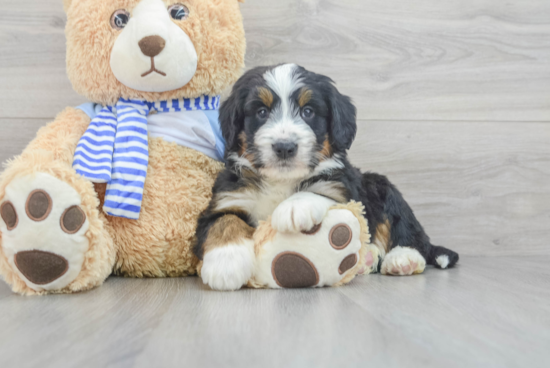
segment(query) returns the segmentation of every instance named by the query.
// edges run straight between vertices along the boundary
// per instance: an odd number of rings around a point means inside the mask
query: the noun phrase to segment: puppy
[[[246,73],[235,85],[231,95],[220,108],[220,121],[223,135],[226,141],[226,168],[218,177],[213,190],[213,197],[209,206],[198,221],[197,242],[193,251],[203,262],[201,274],[204,283],[217,290],[235,290],[243,286],[252,275],[254,263],[253,234],[258,223],[271,217],[272,226],[279,232],[306,232],[322,221],[328,209],[334,204],[354,200],[364,203],[370,232],[374,243],[380,250],[381,258],[377,267],[383,274],[406,275],[422,272],[427,264],[440,268],[453,267],[459,259],[458,254],[446,248],[432,245],[429,238],[398,190],[383,176],[372,173],[362,173],[348,162],[346,152],[350,147],[356,134],[356,109],[349,98],[339,93],[330,78],[306,70],[294,63],[269,67],[258,67]]]

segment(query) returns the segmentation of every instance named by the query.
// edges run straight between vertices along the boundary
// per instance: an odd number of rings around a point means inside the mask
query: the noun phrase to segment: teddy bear
[[[0,179],[0,273],[15,293],[27,294],[75,293],[101,285],[110,274],[132,277],[176,277],[196,274],[198,261],[191,251],[198,216],[208,205],[214,180],[223,166],[224,145],[218,122],[219,95],[242,74],[246,45],[239,0],[63,0],[66,13],[67,72],[74,89],[91,102],[76,108],[68,107],[49,124],[39,130],[36,137],[19,156],[9,162]]]
[[[254,288],[293,288],[339,286],[350,282],[356,276],[377,272],[379,267],[381,251],[375,243],[371,243],[371,238],[364,212],[364,206],[360,203],[353,201],[346,204],[337,204],[330,207],[320,223],[307,232],[291,233],[278,232],[271,226],[271,216],[265,221],[261,221],[253,236],[254,244],[255,264],[253,274],[246,286]]]

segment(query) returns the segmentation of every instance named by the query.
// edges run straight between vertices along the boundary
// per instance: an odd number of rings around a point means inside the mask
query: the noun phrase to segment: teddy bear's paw
[[[374,273],[378,273],[380,265],[380,261],[379,250],[374,246],[370,246],[361,261],[362,264],[357,273],[359,275],[364,275]]]
[[[264,243],[258,258],[254,275],[254,284],[275,288],[292,288],[319,287],[337,285],[353,273],[360,261],[360,257],[362,244],[360,223],[353,213],[345,209],[331,209],[326,215],[320,224],[312,229],[298,233],[274,233],[271,239]]]
[[[286,233],[295,233],[305,231],[309,231],[322,222],[328,210],[335,202],[327,198],[308,192],[300,192],[293,195],[279,205],[273,213],[271,223],[273,228],[279,232]]]
[[[385,275],[405,276],[409,275],[422,273],[424,271],[426,264],[424,257],[415,249],[407,247],[396,246],[386,256],[383,261],[381,269],[381,273]]]
[[[205,254],[201,271],[201,276],[203,283],[209,285],[213,290],[230,291],[237,290],[247,283],[251,277],[254,267],[254,253],[252,240],[244,240],[242,244],[230,244],[213,249]]]
[[[5,195],[0,204],[0,229],[2,233],[2,248],[14,272],[32,289],[37,291],[62,289],[75,279],[80,272],[89,243],[85,234],[89,226],[86,215],[80,207],[81,199],[76,190],[66,183],[46,174],[40,173],[17,178],[6,187]]]

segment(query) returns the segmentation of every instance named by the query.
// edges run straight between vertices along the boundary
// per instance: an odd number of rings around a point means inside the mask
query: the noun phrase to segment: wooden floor
[[[0,284],[0,327],[1,367],[215,367],[500,367],[548,367],[550,340],[550,271],[547,258],[534,256],[512,257],[486,257],[464,256],[459,267],[446,271],[429,268],[425,274],[404,278],[375,275],[359,277],[346,287],[311,290],[245,290],[227,293],[210,291],[198,278],[176,279],[133,279],[111,278],[100,288],[81,294],[29,298],[14,296],[5,284]]]
[[[99,289],[76,295],[32,298],[16,296],[0,281],[0,367],[175,366],[302,367],[306,366],[461,367],[550,367],[550,107],[550,2],[546,0],[439,0],[251,0],[242,5],[248,41],[247,67],[292,61],[333,78],[342,92],[352,96],[359,110],[359,133],[351,153],[352,161],[361,168],[386,174],[402,191],[434,242],[457,250],[462,257],[458,268],[448,271],[428,270],[425,274],[407,278],[365,276],[339,289],[267,291],[248,290],[232,293],[209,292],[196,278],[149,280],[110,279]],[[85,101],[73,91],[65,74],[62,0],[0,0],[0,162],[20,153],[38,129],[65,108]]]

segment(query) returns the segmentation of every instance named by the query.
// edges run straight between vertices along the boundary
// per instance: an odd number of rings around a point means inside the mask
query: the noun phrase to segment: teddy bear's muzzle
[[[37,250],[33,250],[29,251],[22,251],[17,253],[14,258],[16,266],[19,270],[28,280],[37,285],[43,285],[51,283],[62,276],[67,272],[69,265],[66,259],[53,253]]]

